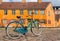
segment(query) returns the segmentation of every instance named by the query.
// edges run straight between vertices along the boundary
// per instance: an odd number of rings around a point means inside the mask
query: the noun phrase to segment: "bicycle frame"
[[[19,23],[23,26],[19,29],[20,28],[16,29],[15,30],[15,31],[20,33],[24,34],[28,32],[28,29],[29,27],[32,33],[32,29],[33,23],[36,27],[36,22],[33,17],[33,12],[31,16],[32,18],[30,19],[33,19],[29,22],[28,23],[26,27],[24,27],[22,18],[20,16]]]
[[[35,21],[36,23],[35,19],[34,21],[29,22],[27,26],[25,28],[23,24],[22,27],[14,29],[16,30],[14,31],[22,34],[24,34],[28,32],[28,29],[29,27],[32,33],[32,29],[33,23],[36,27],[36,25]],[[20,20],[20,24],[22,24],[21,21],[23,20]]]
[[[29,27],[32,33],[32,30],[33,24],[36,28],[36,20],[34,20],[33,16],[33,12],[32,15],[32,19],[31,17],[32,20],[28,23],[26,27],[24,27],[22,18],[20,17],[16,17],[19,18],[19,21],[14,21],[9,23],[12,23],[16,22],[17,24],[17,25],[14,31],[19,33],[24,34],[28,32],[28,29]],[[22,25],[21,26],[21,27],[18,28],[18,24]],[[8,27],[9,24],[6,26]],[[7,29],[7,28],[6,27],[6,29]]]

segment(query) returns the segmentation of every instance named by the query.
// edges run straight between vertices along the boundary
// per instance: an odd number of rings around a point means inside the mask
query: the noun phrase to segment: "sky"
[[[48,1],[52,2],[53,6],[60,6],[60,0],[41,0],[44,2],[48,2]]]
[[[47,2],[51,1],[54,7],[55,6],[60,6],[60,0],[42,0],[43,2]],[[21,2],[21,0],[3,0],[3,2]],[[37,2],[37,0],[25,0],[28,2]]]

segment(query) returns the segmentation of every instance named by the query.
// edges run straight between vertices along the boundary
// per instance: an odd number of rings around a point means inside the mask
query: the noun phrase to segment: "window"
[[[4,19],[3,22],[3,24],[7,24],[7,19]]]
[[[38,14],[38,10],[34,10],[34,14]]]
[[[15,15],[15,10],[12,10],[12,15]]]
[[[51,24],[51,22],[52,21],[48,20],[48,24]]]
[[[41,21],[40,19],[40,23],[46,23],[46,20],[42,19]]]
[[[58,11],[55,11],[55,14],[58,14]]]
[[[4,10],[4,15],[7,15],[7,10]]]
[[[20,14],[22,15],[23,14],[23,10],[20,10]]]
[[[55,9],[56,11],[56,8]]]
[[[22,19],[23,24],[27,23],[26,22],[26,20],[24,19]]]
[[[27,18],[28,22],[31,22],[32,19],[28,18],[28,20]]]
[[[60,8],[58,8],[59,9],[60,11]]]
[[[15,20],[16,19],[12,19],[11,22],[14,22]]]
[[[32,10],[28,10],[28,15],[31,15],[32,14]]]
[[[40,12],[42,16],[44,14],[44,10],[42,10]]]
[[[50,16],[50,10],[48,13],[48,16]]]
[[[53,10],[52,6],[51,8],[50,6],[51,10]]]
[[[60,12],[59,10],[57,14],[60,14]]]

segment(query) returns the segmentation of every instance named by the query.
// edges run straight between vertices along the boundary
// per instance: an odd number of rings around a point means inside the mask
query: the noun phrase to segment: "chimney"
[[[0,0],[0,5],[2,2],[2,0]]]
[[[26,0],[22,0],[22,2],[26,2]]]
[[[42,2],[42,0],[38,0],[38,2]]]

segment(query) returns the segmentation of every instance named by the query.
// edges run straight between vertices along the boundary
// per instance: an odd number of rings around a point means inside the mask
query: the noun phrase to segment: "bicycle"
[[[38,21],[34,20],[32,20],[26,25],[28,26],[24,26],[23,23],[23,21],[21,17],[19,16],[16,17],[20,20],[18,21],[16,21],[16,20],[9,23],[5,29],[6,30],[6,34],[9,38],[14,39],[20,38],[22,34],[23,35],[24,35],[28,32],[28,28],[30,28],[30,32],[31,31],[33,35],[40,35],[39,26],[39,25]]]

